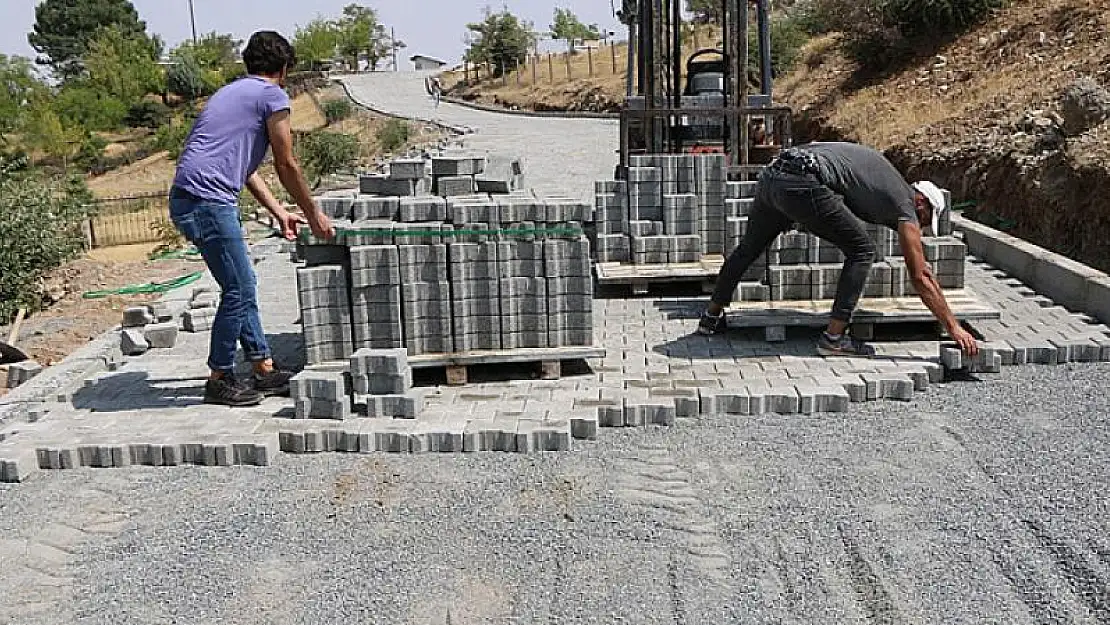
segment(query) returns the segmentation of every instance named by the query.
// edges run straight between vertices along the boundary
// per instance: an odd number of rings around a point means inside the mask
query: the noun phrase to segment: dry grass
[[[592,101],[599,99],[615,107],[623,102],[627,73],[628,49],[626,43],[610,44],[591,51],[580,50],[575,54],[560,53],[531,58],[517,71],[510,71],[502,78],[483,78],[479,83],[468,86],[460,84],[464,79],[462,72],[445,73],[442,81],[452,95],[491,104],[524,109],[579,109],[587,100]],[[704,48],[716,48],[719,42],[719,28],[703,26],[696,29],[685,41],[686,50],[683,65],[684,76],[685,62],[692,53]]]
[[[939,56],[922,59],[876,84],[859,86],[855,65],[838,50],[836,36],[817,38],[804,47],[802,59],[795,71],[778,83],[778,93],[797,111],[808,111],[820,117],[824,125],[847,137],[885,149],[916,141],[944,142],[1022,115],[1028,110],[1053,107],[1063,87],[1079,75],[1105,73],[1110,51],[1104,44],[1108,13],[1106,3],[1083,0],[1033,0],[1016,3],[980,27],[960,37],[939,50]]]

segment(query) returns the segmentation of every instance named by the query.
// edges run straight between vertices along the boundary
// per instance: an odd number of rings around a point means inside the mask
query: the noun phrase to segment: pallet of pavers
[[[651,285],[678,282],[700,282],[705,290],[710,290],[726,258],[739,246],[747,232],[748,219],[754,207],[756,182],[726,182],[723,155],[633,155],[626,181],[602,181],[595,184],[595,269],[599,285],[628,285],[637,294],[646,293]],[[780,337],[786,326],[825,324],[845,258],[836,247],[808,232],[795,230],[781,234],[744,276],[734,296],[734,325],[768,328],[768,337]],[[866,333],[870,324],[920,321],[929,314],[914,296],[914,288],[894,231],[881,226],[863,224],[874,242],[877,258],[871,270],[860,318],[861,331]],[[924,238],[925,253],[942,288],[948,292],[955,314],[961,320],[998,319],[999,312],[964,290],[967,246],[951,235],[950,219],[943,220],[941,236]]]
[[[593,292],[589,246],[581,224],[593,213],[588,204],[560,198],[539,198],[529,192],[516,191],[502,195],[383,197],[352,193],[319,198],[340,233],[335,241],[318,241],[303,229],[300,242],[306,266],[298,271],[298,289],[308,365],[345,360],[360,349],[405,349],[413,368],[445,367],[451,384],[465,384],[469,365],[534,362],[545,378],[559,377],[560,362],[601,356],[604,350],[594,346],[592,302]]]

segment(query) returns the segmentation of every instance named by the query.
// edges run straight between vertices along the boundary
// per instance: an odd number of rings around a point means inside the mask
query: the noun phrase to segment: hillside
[[[1063,95],[1076,80],[1085,76],[1110,89],[1110,3],[1106,0],[1015,0],[1009,7],[960,37],[935,45],[904,66],[880,76],[867,75],[841,53],[835,34],[810,41],[795,69],[776,83],[776,98],[796,109],[798,141],[845,138],[882,148],[911,177],[930,177],[952,189],[959,202],[975,201],[971,216],[1104,270],[1110,269],[1110,172],[1110,121],[1076,134],[1063,124]],[[622,98],[623,82],[620,76],[604,76],[536,88],[488,85],[459,91],[463,97],[520,108],[578,109],[577,102],[591,100],[597,110],[614,110]]]
[[[1085,131],[1065,123],[1064,94],[1077,79],[1087,76],[1104,87],[1110,85],[1110,47],[1106,43],[1110,3],[1092,0],[1020,0],[979,27],[889,76],[869,79],[839,53],[833,39],[811,41],[797,70],[779,83],[778,94],[797,111],[802,139],[843,138],[870,144],[886,151],[911,177],[930,177],[952,189],[959,200],[977,202],[972,216],[1102,269],[1110,269],[1110,240],[1105,235],[1110,225],[1110,121]]]

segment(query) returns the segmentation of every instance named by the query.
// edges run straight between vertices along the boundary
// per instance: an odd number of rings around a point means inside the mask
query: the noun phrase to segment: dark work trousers
[[[791,229],[795,223],[800,224],[809,232],[837,246],[846,257],[831,315],[834,320],[849,322],[863,292],[875,257],[875,248],[860,219],[849,210],[840,196],[821,183],[815,175],[790,168],[772,166],[764,170],[759,180],[754,206],[749,218],[748,229],[739,246],[727,259],[719,275],[711,301],[722,306],[728,306],[744,273],[780,234]]]

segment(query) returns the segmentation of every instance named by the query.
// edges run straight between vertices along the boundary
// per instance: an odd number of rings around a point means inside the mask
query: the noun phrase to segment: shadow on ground
[[[148,372],[121,372],[100,378],[93,383],[81,388],[73,397],[73,406],[78,409],[96,412],[117,412],[150,409],[183,408],[202,404],[205,380],[201,378],[151,378]]]

